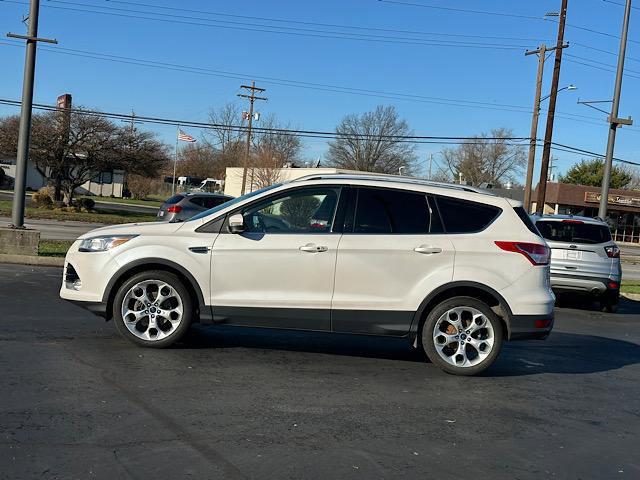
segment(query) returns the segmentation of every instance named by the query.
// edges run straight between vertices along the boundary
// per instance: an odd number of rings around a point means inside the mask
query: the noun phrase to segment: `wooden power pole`
[[[568,0],[562,0],[562,4],[559,16],[559,22],[557,43],[555,49],[555,58],[551,90],[544,142],[541,166],[540,179],[538,186],[536,209],[536,213],[543,214],[545,202],[549,161],[550,157],[556,104],[559,84],[561,63],[564,46],[564,36],[567,12]]]
[[[242,183],[241,190],[241,195],[244,195],[246,190],[247,171],[250,161],[251,144],[252,134],[252,125],[254,113],[254,102],[257,100],[267,101],[267,97],[259,97],[254,94],[257,92],[263,92],[266,90],[255,86],[255,81],[252,81],[251,86],[241,85],[241,88],[248,90],[251,94],[238,94],[238,96],[249,99],[249,110],[246,116],[248,120],[247,136],[246,151],[243,169]]]
[[[530,135],[530,143],[524,195],[524,207],[527,213],[530,213],[531,205],[531,194],[537,138],[537,133],[540,109],[543,75],[547,49],[545,44],[541,44],[537,50],[531,51],[527,51],[524,55],[529,55],[538,54],[538,64],[536,85],[532,121]]]

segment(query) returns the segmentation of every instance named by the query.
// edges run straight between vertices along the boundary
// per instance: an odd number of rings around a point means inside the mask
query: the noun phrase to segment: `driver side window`
[[[339,195],[339,188],[314,188],[285,192],[264,202],[252,205],[243,212],[245,232],[256,233],[331,233]]]

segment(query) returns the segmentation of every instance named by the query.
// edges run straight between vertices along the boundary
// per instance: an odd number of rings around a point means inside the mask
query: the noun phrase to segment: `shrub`
[[[35,193],[32,198],[37,208],[45,208],[49,209],[53,207],[54,203],[54,189],[49,186],[40,189]]]
[[[95,202],[93,199],[89,198],[81,198],[78,203],[81,208],[87,211],[92,211],[95,207]]]
[[[127,179],[127,186],[132,198],[137,199],[143,199],[156,191],[158,187],[158,181],[155,179],[145,177],[138,175],[129,175]]]

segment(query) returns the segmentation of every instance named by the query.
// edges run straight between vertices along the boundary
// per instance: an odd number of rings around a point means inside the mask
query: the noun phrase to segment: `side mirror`
[[[230,216],[228,221],[230,233],[237,234],[244,232],[245,229],[244,224],[244,219],[243,215],[239,214],[235,214]]]

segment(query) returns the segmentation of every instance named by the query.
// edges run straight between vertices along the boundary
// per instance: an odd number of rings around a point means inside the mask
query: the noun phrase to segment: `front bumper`
[[[522,340],[535,339],[542,340],[548,337],[553,328],[554,322],[554,312],[544,315],[512,315],[510,319],[509,340]]]
[[[66,299],[69,302],[75,305],[83,308],[89,311],[97,316],[104,318],[105,320],[109,320],[107,310],[107,304],[102,302],[93,302],[81,301]]]

